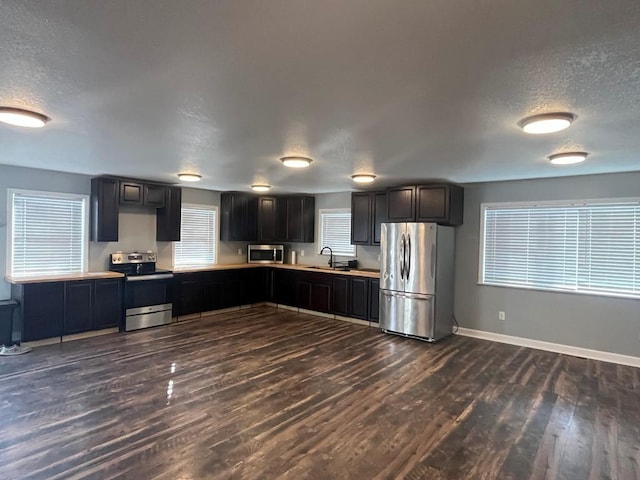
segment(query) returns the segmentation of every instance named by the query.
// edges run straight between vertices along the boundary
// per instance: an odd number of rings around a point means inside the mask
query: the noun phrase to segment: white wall
[[[480,204],[484,202],[503,202],[630,197],[640,197],[640,172],[629,173],[476,184],[465,185],[464,224],[456,230],[456,258],[455,316],[462,327],[640,357],[640,300],[636,300],[578,294],[548,292],[477,285],[479,254]],[[506,321],[498,321],[498,311],[506,311]]]

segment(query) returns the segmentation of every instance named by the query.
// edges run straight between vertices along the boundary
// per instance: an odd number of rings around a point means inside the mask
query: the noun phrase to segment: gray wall
[[[9,188],[83,194],[90,195],[90,176],[11,166],[0,165],[0,299],[10,298],[10,285],[3,280],[6,273],[7,229],[7,192]],[[119,222],[119,242],[89,242],[89,271],[105,271],[108,267],[108,255],[116,251],[140,251],[153,250],[158,252],[158,266],[164,268],[172,268],[172,242],[159,242],[155,241],[156,219],[154,211],[147,208],[124,206],[120,209]],[[247,242],[218,242],[218,263],[226,264],[246,262]],[[190,188],[183,188],[183,202],[196,204],[220,206],[220,192]],[[350,207],[350,193],[320,195],[316,196],[316,208],[341,208]],[[319,249],[318,244],[299,244],[290,247],[297,250],[304,249],[307,256],[300,260],[309,264],[324,264],[328,260],[315,254]],[[365,267],[377,267],[378,247],[357,247],[358,261]],[[316,239],[319,230],[316,226]],[[243,253],[239,256],[238,249]]]
[[[507,182],[499,182],[465,185],[464,224],[457,229],[456,258],[455,315],[461,327],[629,355],[640,356],[640,300],[636,300],[578,294],[547,292],[478,285],[480,204],[484,202],[502,202],[608,198],[640,196],[640,172]],[[506,311],[506,321],[498,321],[498,311]]]

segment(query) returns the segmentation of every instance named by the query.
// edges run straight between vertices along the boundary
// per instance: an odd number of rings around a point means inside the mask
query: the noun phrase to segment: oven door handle
[[[141,281],[154,280],[162,280],[174,278],[174,274],[152,274],[150,275],[129,276],[125,277],[127,282]]]

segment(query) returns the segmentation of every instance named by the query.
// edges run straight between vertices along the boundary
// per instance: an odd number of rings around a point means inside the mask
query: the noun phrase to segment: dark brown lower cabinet
[[[63,335],[63,326],[65,307],[65,282],[48,282],[19,285],[13,285],[12,290],[12,296],[20,302],[22,314],[22,341],[32,341],[54,337],[59,337]]]
[[[66,335],[88,331],[93,328],[94,305],[93,301],[94,295],[94,283],[91,279],[86,281],[75,281],[65,282],[65,308],[63,334]]]
[[[101,329],[119,327],[124,316],[122,298],[123,280],[119,279],[102,279],[94,281],[94,329]]]
[[[369,296],[368,297],[369,287],[369,279],[362,277],[354,277],[351,281],[350,312],[350,317],[367,320],[368,316]]]
[[[122,299],[122,279],[115,278],[111,279],[85,280],[62,282],[45,282],[12,286],[12,297],[20,302],[22,319],[22,341],[32,341],[95,330],[116,327],[120,325],[124,315]]]
[[[336,276],[333,280],[333,296],[332,313],[337,315],[348,316],[350,311],[349,281],[349,277],[343,276]]]
[[[176,285],[175,292],[177,294],[176,301],[174,301],[174,315],[179,316],[187,315],[206,311],[205,307],[203,291],[205,284],[205,277],[208,272],[197,272],[191,273],[178,274],[174,276],[174,281]]]
[[[370,322],[379,322],[379,279],[370,279],[369,298],[369,314],[368,318]]]

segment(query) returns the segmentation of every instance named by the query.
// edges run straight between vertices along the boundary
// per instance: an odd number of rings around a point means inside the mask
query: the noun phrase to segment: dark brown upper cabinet
[[[389,188],[387,191],[387,201],[388,207],[387,218],[389,222],[408,222],[415,221],[415,186],[406,186],[404,187],[399,187]]]
[[[125,180],[120,180],[120,195],[119,200],[122,205],[139,205],[160,208],[164,206],[165,198],[165,186]]]
[[[91,179],[91,241],[108,242],[118,241],[118,218],[121,205],[131,205],[144,206],[157,209],[157,241],[178,241],[180,237],[181,207],[181,188],[158,184],[146,183],[141,181],[108,177],[99,177]]]
[[[277,204],[279,200],[274,197],[259,197],[258,202],[258,242],[263,243],[278,241],[278,238],[276,234]]]
[[[143,184],[143,205],[146,206],[158,208],[161,208],[165,206],[165,201],[166,191],[167,187],[159,185]]]
[[[181,197],[182,189],[179,187],[165,187],[164,192],[165,197],[163,207],[157,209],[156,218],[157,216],[156,227],[156,239],[159,241],[180,241],[181,223]]]
[[[352,234],[351,243],[355,245],[380,245],[380,239],[381,223],[386,222],[387,196],[386,192],[356,192],[352,194],[351,210],[352,226],[351,230]]]
[[[441,183],[413,186],[391,188],[387,190],[388,222],[410,222],[414,221],[425,222],[432,222],[444,225],[454,226],[461,225],[463,220],[463,213],[464,191],[462,187],[452,184]]]
[[[287,242],[310,243],[314,243],[315,205],[315,197],[311,196],[293,196],[284,198],[284,203],[281,208],[285,208],[284,217],[286,220],[286,233],[282,240]]]
[[[257,240],[258,212],[258,198],[252,195],[238,192],[221,193],[221,200],[220,239],[223,241],[246,241],[253,242]]]
[[[118,221],[119,211],[119,180],[110,178],[93,178],[91,181],[91,240],[99,242],[112,242],[118,240],[118,229],[119,225]]]
[[[436,184],[432,185],[416,186],[416,221],[427,222],[434,222],[442,225],[455,226],[461,225],[463,221],[464,190],[461,186],[450,184]]]

